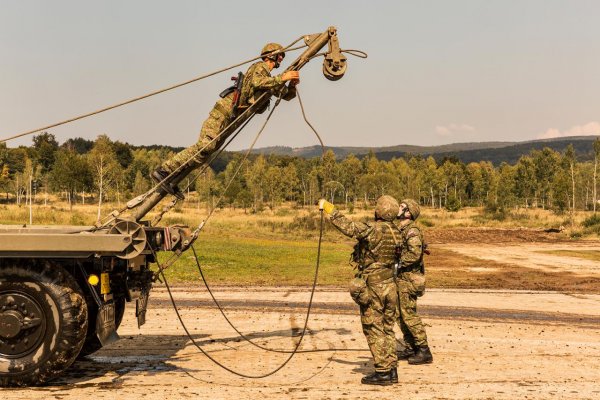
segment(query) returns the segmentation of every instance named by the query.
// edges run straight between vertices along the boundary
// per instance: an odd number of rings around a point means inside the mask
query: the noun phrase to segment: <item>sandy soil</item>
[[[238,398],[356,399],[360,398],[463,399],[598,399],[600,394],[600,295],[571,295],[552,293],[497,291],[430,290],[421,300],[421,310],[428,325],[428,332],[435,359],[433,364],[425,366],[410,366],[403,361],[399,366],[400,383],[392,387],[368,387],[360,384],[360,378],[371,370],[372,364],[361,329],[356,308],[344,291],[320,291],[316,293],[314,314],[310,316],[309,329],[300,348],[305,352],[299,353],[278,373],[263,379],[240,378],[216,366],[193,345],[179,325],[165,290],[159,288],[154,294],[148,322],[139,332],[135,326],[133,310],[129,308],[120,333],[122,340],[75,364],[60,380],[47,387],[23,389],[2,389],[3,397],[9,399],[80,399],[92,396],[97,399]],[[272,349],[293,349],[303,324],[308,290],[277,288],[243,289],[217,288],[216,295],[224,302],[230,320],[254,342]],[[212,357],[235,371],[253,375],[264,374],[276,368],[288,358],[288,354],[261,350],[240,339],[210,302],[205,292],[176,287],[175,296],[181,302],[180,310],[196,343]]]
[[[164,286],[159,286],[152,293],[147,325],[138,330],[134,316],[134,307],[128,307],[123,324],[119,330],[121,340],[75,363],[62,378],[44,387],[21,389],[2,389],[3,399],[161,399],[174,398],[255,399],[259,398],[338,399],[600,399],[600,290],[581,294],[533,291],[459,289],[450,290],[430,289],[419,301],[420,311],[426,323],[435,363],[424,366],[410,366],[404,361],[398,365],[400,384],[389,387],[372,387],[359,384],[361,377],[372,370],[371,357],[362,333],[357,308],[344,290],[321,288],[316,293],[306,335],[297,354],[278,373],[262,379],[243,378],[226,371],[212,362],[193,344],[180,325]],[[215,307],[206,291],[199,285],[174,287],[174,296],[192,337],[199,347],[228,368],[247,375],[263,375],[279,367],[289,357],[304,324],[309,288],[215,287],[215,293],[233,324],[254,343],[269,348],[261,349],[240,338]],[[573,249],[573,244],[541,240],[535,235],[500,245],[493,240],[452,245],[440,239],[437,244],[482,260],[497,260],[527,268],[573,268],[583,275],[597,278],[600,274],[597,263],[579,259],[548,255],[538,252],[546,250]],[[599,242],[577,244],[577,249],[600,250]]]
[[[482,243],[478,246],[462,244],[442,245],[438,246],[464,255],[492,261],[545,271],[552,272],[568,271],[577,275],[594,276],[600,276],[600,262],[572,257],[543,254],[548,251],[565,250],[592,251],[600,252],[600,243],[563,243],[557,244],[539,243],[534,246],[530,244],[508,244],[502,246]]]

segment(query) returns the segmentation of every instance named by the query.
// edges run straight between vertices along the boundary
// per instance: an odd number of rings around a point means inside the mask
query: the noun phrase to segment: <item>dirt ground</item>
[[[156,399],[179,398],[250,399],[262,398],[333,399],[599,399],[600,393],[600,288],[582,293],[550,291],[482,289],[430,289],[419,301],[420,311],[426,323],[435,363],[424,366],[413,366],[401,361],[398,368],[400,384],[388,387],[372,387],[359,384],[361,377],[372,370],[371,357],[361,330],[357,307],[342,288],[318,288],[307,332],[296,355],[277,373],[262,379],[241,378],[217,366],[198,350],[180,326],[165,287],[161,285],[152,292],[147,324],[138,330],[134,316],[134,307],[129,307],[119,332],[121,340],[75,363],[62,378],[44,387],[21,389],[2,389],[3,399]],[[199,284],[174,288],[174,295],[183,318],[195,343],[211,357],[231,369],[247,375],[261,375],[276,369],[287,360],[302,330],[310,288],[261,287],[221,287],[213,289],[231,322],[254,343],[267,348],[261,349],[240,338],[215,307],[205,289]],[[594,241],[574,245],[562,240],[540,239],[538,233],[502,243],[483,237],[478,241],[452,241],[439,235],[435,244],[456,257],[467,255],[480,261],[483,266],[501,261],[513,268],[545,271],[574,270],[581,276],[597,279],[600,275],[598,263],[583,259],[550,255],[539,251],[578,248],[593,252],[600,252],[600,242]]]

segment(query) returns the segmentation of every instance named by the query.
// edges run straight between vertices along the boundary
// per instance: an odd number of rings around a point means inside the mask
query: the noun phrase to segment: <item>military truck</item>
[[[87,355],[118,339],[116,331],[121,322],[127,302],[135,304],[138,326],[145,324],[145,314],[154,274],[150,269],[150,264],[155,262],[155,254],[159,251],[182,251],[190,242],[190,229],[182,226],[164,227],[148,227],[133,221],[117,220],[109,229],[75,226],[36,227],[0,226],[0,386],[19,386],[43,383],[63,372],[79,356]]]
[[[168,251],[180,254],[192,245],[202,225],[193,231],[185,226],[156,226],[163,214],[184,197],[176,186],[193,170],[188,168],[179,171],[147,192],[129,201],[124,210],[117,210],[110,214],[105,221],[94,226],[0,226],[0,386],[23,386],[44,383],[59,375],[74,362],[77,357],[87,355],[118,339],[117,331],[128,303],[135,303],[138,326],[144,325],[150,290],[157,276],[150,267],[157,262],[156,252]],[[334,81],[340,79],[346,71],[346,59],[339,47],[336,28],[330,27],[324,32],[302,37],[307,48],[286,70],[298,70],[315,57],[324,55],[323,72],[326,78]],[[225,138],[260,110],[266,110],[270,96],[263,96],[226,128]],[[175,198],[150,222],[144,218],[170,193]],[[330,48],[324,53],[318,53],[328,43]]]

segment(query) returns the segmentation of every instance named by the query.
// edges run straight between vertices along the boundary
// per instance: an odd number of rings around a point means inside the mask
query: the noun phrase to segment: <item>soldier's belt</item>
[[[420,272],[421,266],[418,262],[414,264],[408,266],[402,267],[399,269],[399,273],[416,272]]]
[[[367,283],[368,284],[375,284],[392,278],[393,276],[393,270],[389,268],[378,272],[367,274],[362,275]]]

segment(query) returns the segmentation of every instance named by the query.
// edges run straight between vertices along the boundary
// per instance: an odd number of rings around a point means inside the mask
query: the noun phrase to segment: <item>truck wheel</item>
[[[96,304],[88,305],[89,315],[89,320],[88,331],[82,348],[79,354],[78,358],[82,358],[86,356],[94,353],[103,347],[96,335],[95,323],[98,310]],[[114,299],[115,305],[115,328],[118,330],[123,318],[125,309],[126,301],[124,297]]]
[[[0,271],[0,386],[21,386],[41,384],[55,378],[72,364],[82,347],[87,329],[87,305],[79,287],[73,277],[59,265],[30,263],[3,265]]]

